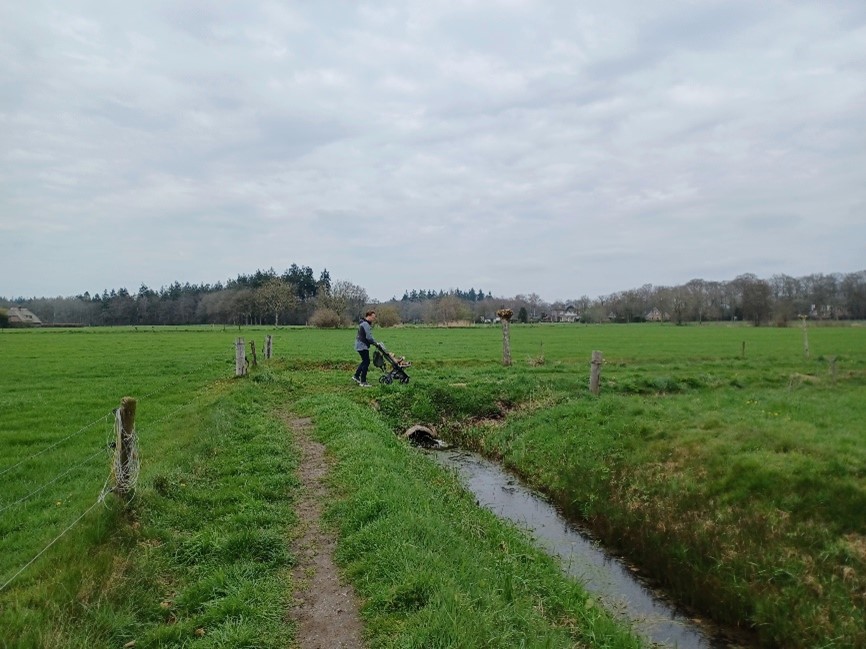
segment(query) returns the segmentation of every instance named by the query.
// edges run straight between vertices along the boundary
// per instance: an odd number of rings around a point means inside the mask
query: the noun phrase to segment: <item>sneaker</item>
[[[361,382],[358,384],[362,387],[372,387],[369,383],[363,382]]]
[[[358,377],[354,376],[353,375],[352,380],[355,382],[360,385],[361,383],[360,379]]]

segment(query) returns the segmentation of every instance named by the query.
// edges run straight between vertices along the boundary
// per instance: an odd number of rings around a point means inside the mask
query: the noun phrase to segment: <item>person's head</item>
[[[371,322],[376,319],[376,312],[373,310],[368,310],[365,315],[365,319]]]

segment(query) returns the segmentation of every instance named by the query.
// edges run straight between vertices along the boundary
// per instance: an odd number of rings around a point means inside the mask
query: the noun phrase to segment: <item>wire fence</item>
[[[49,487],[62,484],[101,456],[106,459],[113,456],[108,475],[94,501],[7,578],[0,586],[1,593],[100,504],[104,504],[108,495],[115,492],[134,493],[139,473],[140,463],[136,431],[122,431],[121,408],[116,408],[100,416],[75,431],[16,461],[0,470],[0,477],[6,476],[7,484],[15,469],[21,469],[38,458],[47,459],[50,453],[60,451],[68,442],[100,425],[110,428],[97,449],[82,459],[71,463],[55,460],[60,466],[41,483],[28,486],[25,493],[5,503],[0,503],[0,524],[9,523],[8,518],[13,511],[19,514],[10,526],[17,530],[32,531],[26,524],[28,517],[19,511],[23,508],[38,501],[36,497],[47,492]],[[201,374],[213,365],[227,362],[223,356],[210,360],[168,381],[136,400],[138,402],[153,403],[156,397]],[[193,405],[202,397],[195,393],[183,403],[148,424],[147,431],[158,426]],[[121,431],[131,439],[132,446],[125,449],[124,455],[119,452]],[[76,486],[87,478],[77,478]],[[52,497],[51,501],[63,502],[56,497]],[[73,497],[67,493],[65,498],[70,501]]]

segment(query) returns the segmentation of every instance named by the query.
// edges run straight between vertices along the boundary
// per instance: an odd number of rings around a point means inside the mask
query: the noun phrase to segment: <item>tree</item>
[[[442,324],[460,321],[467,321],[472,319],[472,315],[468,305],[465,301],[453,295],[446,295],[434,301],[430,315],[436,323]]]
[[[521,306],[518,312],[518,321],[524,324],[528,322],[528,313],[526,307]]]
[[[544,305],[544,303],[540,296],[535,293],[531,293],[527,298],[527,302],[530,308],[528,315],[533,321],[537,321],[540,316],[539,314]]]
[[[316,302],[318,307],[329,308],[335,311],[348,321],[353,321],[360,318],[369,300],[366,290],[357,285],[345,280],[338,280],[333,282],[328,292],[317,296]]]
[[[684,324],[687,318],[689,302],[689,294],[687,289],[681,286],[677,286],[671,290],[670,296],[671,300],[671,308],[676,324]]]
[[[768,319],[771,312],[771,299],[772,291],[769,283],[756,277],[752,274],[747,274],[737,277],[734,281],[738,286],[740,291],[742,310],[744,319],[751,320],[755,326],[759,326]]]
[[[232,296],[230,308],[234,316],[234,320],[238,325],[245,324],[250,324],[254,310],[254,292],[248,288],[243,288],[238,290],[232,291]]]
[[[773,316],[777,324],[783,324],[794,319],[800,314],[808,314],[808,305],[804,304],[799,300],[800,284],[795,278],[783,274],[773,276],[770,281],[773,304]]]
[[[330,291],[331,285],[331,280],[329,272],[327,269],[323,269],[318,280],[316,293],[317,295],[322,291],[326,292]]]
[[[274,315],[274,327],[279,327],[279,317],[280,313],[293,306],[297,300],[293,287],[280,278],[271,278],[264,283],[256,292],[256,298],[262,307],[262,311]]]
[[[691,311],[692,319],[696,319],[699,324],[703,321],[706,309],[707,301],[706,282],[701,279],[692,279],[685,286],[687,292],[689,305]]]
[[[840,285],[841,296],[847,317],[859,320],[866,319],[866,271],[859,271],[861,272],[847,274],[843,279]]]

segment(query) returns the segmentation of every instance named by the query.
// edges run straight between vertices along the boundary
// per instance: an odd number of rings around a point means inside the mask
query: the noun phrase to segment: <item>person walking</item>
[[[372,325],[376,318],[376,312],[370,309],[365,315],[359,323],[355,343],[355,349],[361,357],[361,361],[354,373],[353,380],[363,387],[371,387],[367,382],[367,375],[370,363],[370,345],[380,347],[380,343],[375,340],[372,334]]]

